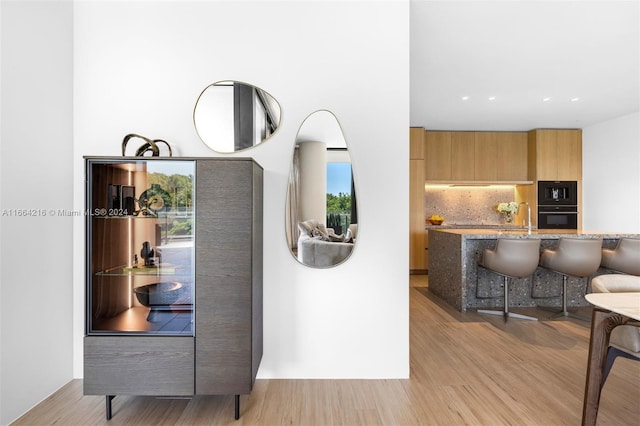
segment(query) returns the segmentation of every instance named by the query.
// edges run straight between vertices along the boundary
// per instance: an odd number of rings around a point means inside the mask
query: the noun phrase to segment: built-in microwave
[[[577,208],[574,206],[538,206],[538,229],[577,229],[577,219],[578,215]]]
[[[551,206],[564,205],[570,205],[577,206],[578,202],[577,185],[577,181],[538,181],[538,205],[541,206],[547,205]]]

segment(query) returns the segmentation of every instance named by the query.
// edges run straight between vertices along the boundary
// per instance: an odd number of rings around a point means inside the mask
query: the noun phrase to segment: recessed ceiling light
[[[551,98],[549,97],[545,97],[541,100],[543,100],[543,102],[547,102],[551,100]]]
[[[488,98],[490,101],[493,101],[497,98],[495,96],[491,96]]]
[[[469,100],[469,96],[463,96],[461,99],[464,101]]]
[[[571,98],[571,102],[575,102],[579,101],[580,98],[578,97],[573,97],[575,98]]]

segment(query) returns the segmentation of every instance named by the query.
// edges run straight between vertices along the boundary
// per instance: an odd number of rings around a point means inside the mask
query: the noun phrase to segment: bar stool
[[[590,276],[594,274],[599,268],[602,256],[602,239],[586,239],[560,238],[556,250],[544,249],[540,257],[540,266],[555,272],[561,274],[563,278],[562,295],[562,311],[558,312],[557,315],[568,316],[572,316],[579,319],[585,319],[571,314],[567,311],[567,282],[568,276],[573,276],[579,278],[588,277],[586,289],[588,288]]]
[[[479,313],[498,315],[503,315],[506,322],[509,317],[537,321],[537,318],[520,314],[509,312],[509,296],[508,278],[524,278],[532,275],[537,268],[539,259],[540,247],[540,239],[515,239],[499,238],[495,250],[485,249],[479,266],[498,274],[504,277],[504,303],[502,311],[492,310],[478,310]]]
[[[634,238],[620,238],[615,249],[602,249],[602,255],[601,266],[614,271],[632,275],[640,276],[640,239]]]

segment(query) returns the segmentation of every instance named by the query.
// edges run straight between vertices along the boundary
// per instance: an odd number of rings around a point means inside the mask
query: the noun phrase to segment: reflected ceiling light
[[[464,96],[461,98],[464,102],[465,101],[469,100],[469,96]]]
[[[580,98],[578,97],[573,97],[575,98],[571,98],[571,102],[575,102],[579,101]]]
[[[495,96],[491,96],[487,99],[489,99],[489,101],[493,101],[497,98]]]
[[[543,100],[543,102],[547,102],[551,100],[551,98],[549,97],[545,97],[541,100]]]

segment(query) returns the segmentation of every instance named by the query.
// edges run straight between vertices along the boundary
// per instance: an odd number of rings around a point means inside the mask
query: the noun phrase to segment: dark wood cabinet
[[[114,395],[236,395],[236,419],[239,414],[239,395],[251,393],[262,355],[263,170],[253,159],[183,158],[136,157],[132,158],[86,157],[87,240],[86,267],[86,334],[84,342],[84,393],[88,395],[105,395],[107,402],[107,419],[111,417],[110,402]]]

